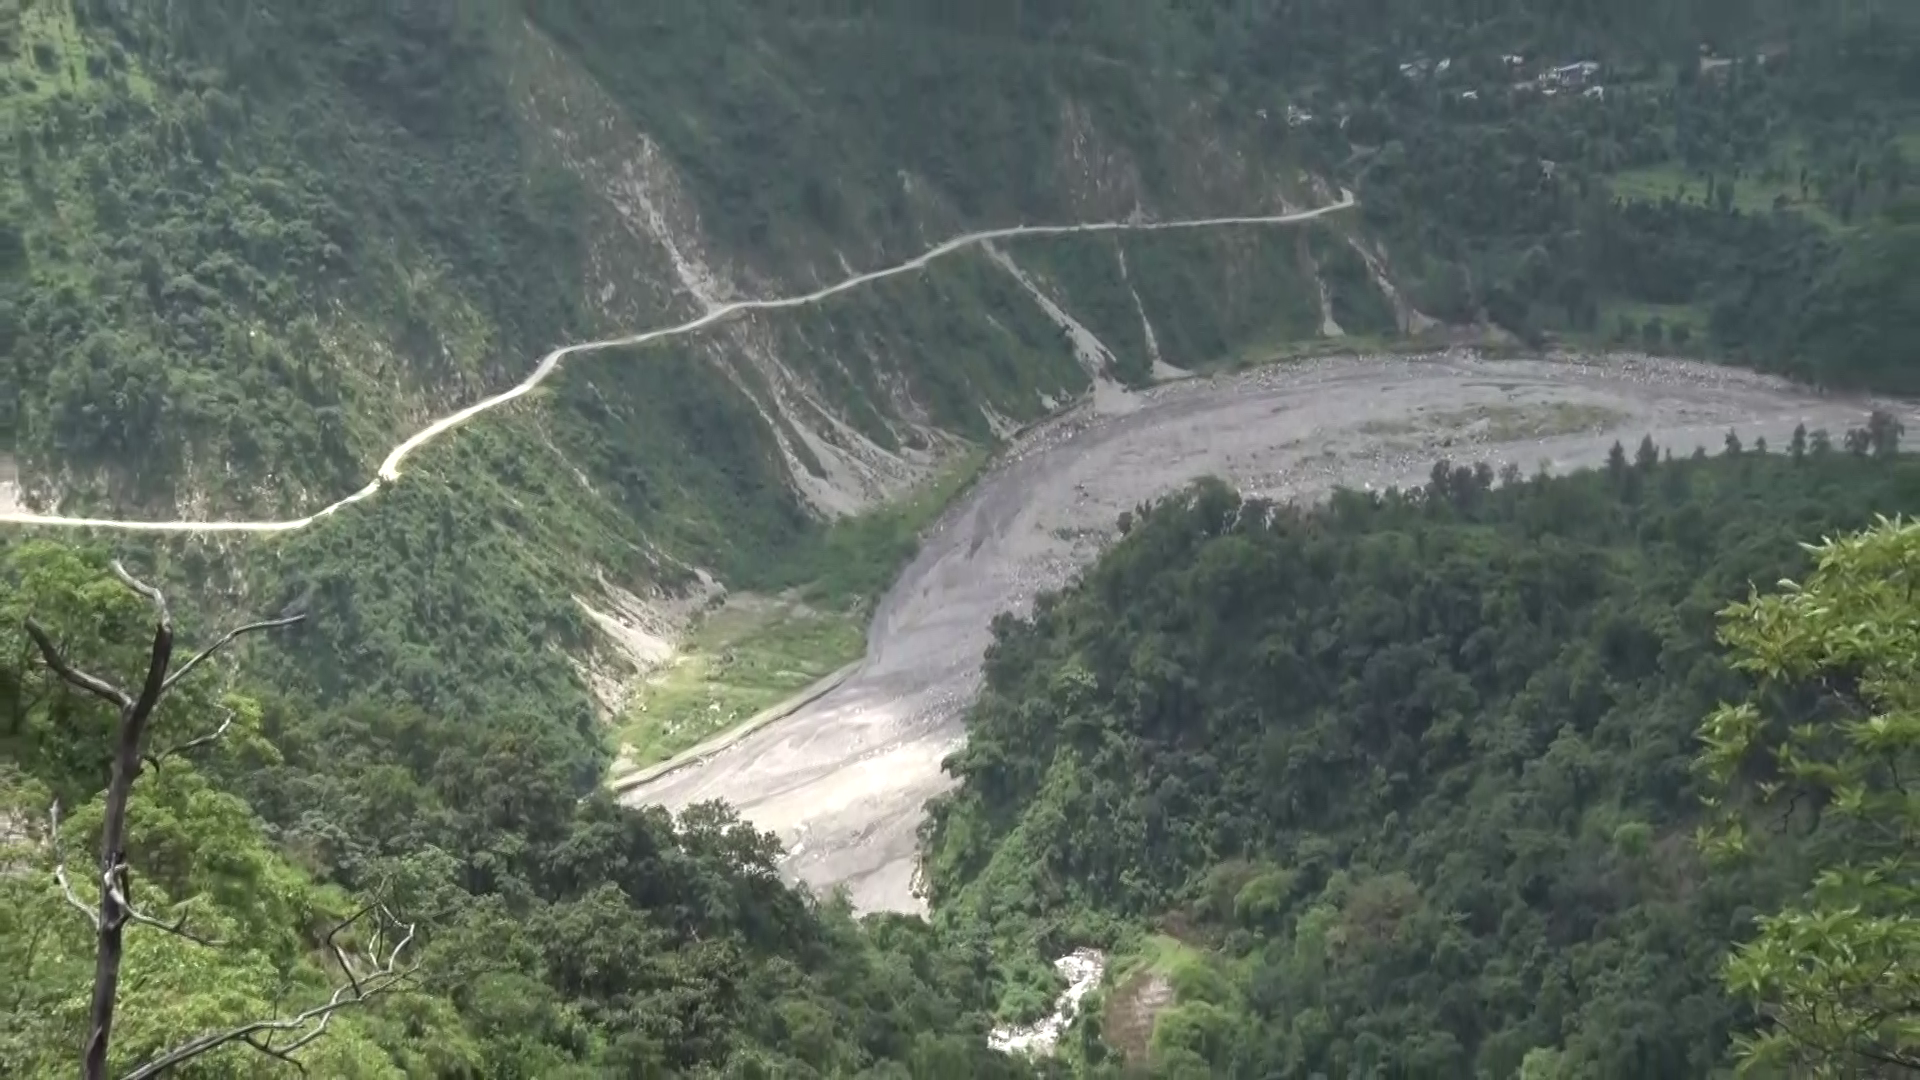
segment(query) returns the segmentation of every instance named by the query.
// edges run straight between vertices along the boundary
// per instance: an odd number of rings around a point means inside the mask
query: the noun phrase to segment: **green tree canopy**
[[[1739,1044],[1748,1067],[1786,1067],[1802,1075],[1843,1076],[1920,1067],[1920,594],[1920,521],[1884,520],[1870,530],[1825,541],[1811,549],[1815,567],[1803,583],[1784,580],[1776,591],[1732,606],[1724,613],[1720,636],[1757,685],[1748,699],[1718,709],[1702,726],[1701,770],[1709,782],[1707,804],[1719,812],[1702,839],[1717,854],[1750,856],[1785,846],[1809,875],[1804,896],[1759,918],[1759,935],[1737,948],[1725,969],[1728,988],[1759,1006],[1764,1026]]]

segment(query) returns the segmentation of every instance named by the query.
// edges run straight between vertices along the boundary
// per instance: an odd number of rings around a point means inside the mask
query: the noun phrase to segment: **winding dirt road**
[[[1718,454],[1728,428],[1784,448],[1796,423],[1838,434],[1863,423],[1870,401],[1827,397],[1776,380],[1707,365],[1622,357],[1591,363],[1485,360],[1455,355],[1416,359],[1335,359],[1266,370],[1229,380],[1175,384],[1127,400],[1116,415],[1070,417],[1037,433],[946,516],[877,612],[865,665],[833,691],[725,750],[626,792],[628,802],[681,805],[721,798],[787,843],[787,875],[818,887],[847,884],[860,910],[920,911],[911,887],[921,806],[948,783],[938,764],[962,739],[962,711],[976,690],[991,617],[1002,611],[1025,611],[1036,592],[1060,586],[1093,554],[1121,511],[1208,473],[1226,477],[1247,491],[1284,499],[1314,499],[1336,485],[1385,487],[1422,481],[1437,458],[1562,469],[1602,462],[1616,438],[1631,452],[1644,433],[1679,456],[1701,445]]]
[[[1061,585],[1094,554],[1120,512],[1205,474],[1222,475],[1249,492],[1285,499],[1314,499],[1337,485],[1381,487],[1420,481],[1437,457],[1565,468],[1600,462],[1616,438],[1632,447],[1644,433],[1679,454],[1701,445],[1717,449],[1726,430],[1784,445],[1796,423],[1839,432],[1860,423],[1872,402],[1825,397],[1759,376],[1696,364],[1619,357],[1587,365],[1555,361],[1492,361],[1450,356],[1419,359],[1338,358],[1261,371],[1233,379],[1176,384],[1137,396],[1107,386],[1096,398],[1105,415],[1076,414],[1041,428],[947,515],[876,613],[866,661],[845,683],[728,748],[627,791],[624,800],[677,807],[722,798],[787,843],[787,875],[815,886],[847,885],[860,910],[920,910],[911,886],[923,802],[947,786],[938,764],[962,739],[962,711],[976,690],[991,618],[1001,611],[1023,612],[1036,593]],[[1004,228],[958,236],[908,261],[799,296],[727,303],[676,326],[555,349],[518,385],[437,420],[392,449],[366,486],[306,517],[280,521],[141,521],[0,511],[0,524],[168,533],[282,533],[304,529],[379,492],[418,450],[470,420],[531,393],[573,355],[689,335],[741,314],[806,306],[996,239],[1086,233],[1291,224],[1346,209],[1355,201],[1347,192],[1337,204],[1285,215]]]
[[[0,524],[74,528],[91,528],[144,533],[285,533],[304,529],[346,507],[374,496],[385,483],[397,480],[407,459],[426,445],[475,418],[525,396],[551,377],[570,356],[616,348],[638,346],[692,334],[745,313],[805,307],[886,278],[918,271],[941,257],[1000,239],[1111,232],[1148,232],[1239,226],[1282,225],[1309,221],[1356,205],[1351,191],[1343,191],[1340,201],[1307,211],[1265,216],[1237,216],[1155,222],[1129,221],[1010,227],[962,234],[896,266],[860,274],[807,294],[783,298],[737,301],[711,308],[705,314],[681,324],[619,337],[561,347],[544,356],[529,376],[516,386],[438,419],[393,448],[364,487],[306,517],[275,521],[149,521],[45,515],[17,510],[0,511]]]

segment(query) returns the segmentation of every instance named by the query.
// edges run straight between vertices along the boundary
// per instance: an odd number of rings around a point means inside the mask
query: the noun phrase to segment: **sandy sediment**
[[[1248,492],[1287,501],[1319,498],[1337,485],[1381,488],[1422,482],[1436,459],[1562,470],[1601,463],[1616,439],[1631,453],[1644,434],[1679,457],[1702,445],[1717,454],[1730,427],[1750,445],[1759,436],[1783,450],[1796,424],[1839,434],[1863,423],[1870,401],[1817,394],[1778,380],[1711,365],[1623,356],[1592,360],[1493,360],[1454,354],[1420,358],[1333,358],[1262,370],[1234,378],[1163,385],[1104,417],[1091,411],[1047,426],[1020,447],[946,516],[877,611],[864,666],[832,692],[705,761],[628,792],[624,798],[676,807],[721,798],[788,843],[788,876],[821,888],[845,884],[861,910],[921,910],[911,887],[922,804],[949,783],[939,764],[963,739],[962,713],[976,690],[991,618],[1001,611],[1024,612],[1037,593],[1060,586],[1097,553],[1120,513],[1205,475],[1220,475]]]

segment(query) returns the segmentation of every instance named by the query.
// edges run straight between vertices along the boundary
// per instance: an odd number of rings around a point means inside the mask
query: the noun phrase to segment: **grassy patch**
[[[1766,177],[1753,170],[1732,181],[1732,207],[1745,213],[1768,214],[1778,208],[1797,212],[1827,227],[1840,228],[1840,221],[1817,199],[1817,193],[1802,199],[1798,184],[1799,154],[1790,151],[1777,179]],[[1700,206],[1710,206],[1708,176],[1671,162],[1618,173],[1608,179],[1609,187],[1616,196],[1633,201],[1656,202],[1669,198]],[[1720,176],[1715,183],[1729,183],[1729,177]]]
[[[109,35],[85,30],[75,14],[73,0],[0,0],[0,109],[23,109],[65,94],[76,100],[84,100],[107,88],[128,94],[136,100],[151,103],[154,97],[152,82],[139,66],[137,59]]]
[[[744,722],[860,657],[865,647],[865,624],[875,602],[917,550],[920,535],[973,480],[987,461],[987,450],[977,448],[905,498],[840,521],[808,537],[788,557],[778,560],[755,586],[779,595],[740,593],[702,619],[672,664],[638,688],[616,733],[621,771],[654,765]]]
[[[1483,436],[1492,442],[1505,442],[1603,429],[1625,418],[1621,412],[1600,406],[1569,403],[1552,403],[1535,405],[1483,405],[1401,419],[1367,421],[1360,429],[1364,434],[1384,436],[1430,433],[1435,434],[1457,432]]]
[[[1234,352],[1225,369],[1231,371],[1241,371],[1276,364],[1330,356],[1371,355],[1390,353],[1420,353],[1428,344],[1420,339],[1396,335],[1349,334],[1343,337],[1290,340],[1275,336],[1252,342]]]
[[[863,625],[852,613],[815,610],[790,598],[768,598],[742,594],[710,614],[694,632],[673,664],[647,681],[634,695],[619,733],[622,767],[641,768],[667,759],[749,719],[858,657],[864,647]]]
[[[1200,1003],[1223,1006],[1234,997],[1232,986],[1218,963],[1203,950],[1166,934],[1151,934],[1143,938],[1135,949],[1117,959],[1110,981],[1112,988],[1103,1001],[1101,1030],[1104,1038],[1131,1062],[1142,1062],[1150,1058],[1155,1028],[1161,1015],[1181,1005]]]
[[[1417,334],[1387,333],[1347,333],[1344,337],[1295,340],[1270,339],[1252,343],[1236,351],[1228,368],[1235,371],[1326,357],[1365,356],[1424,356],[1432,354],[1438,347],[1471,347],[1490,354],[1538,355],[1535,350],[1514,349],[1512,337],[1495,332],[1483,333],[1469,327],[1445,327]]]
[[[70,3],[44,0],[21,7],[18,0],[13,0],[0,10],[0,33],[6,40],[6,63],[0,65],[9,82],[7,93],[23,95],[25,100],[42,100],[65,90],[78,94],[89,84],[88,51],[76,25]]]
[[[808,537],[796,548],[767,568],[760,578],[747,580],[748,587],[766,591],[794,590],[803,601],[817,607],[864,616],[917,550],[920,536],[981,472],[989,457],[988,449],[974,447],[930,482],[923,484],[905,497],[835,523]]]
[[[1143,937],[1139,947],[1116,969],[1122,974],[1130,974],[1136,971],[1146,971],[1171,977],[1177,969],[1194,964],[1206,964],[1207,957],[1204,951],[1167,933],[1154,933]]]

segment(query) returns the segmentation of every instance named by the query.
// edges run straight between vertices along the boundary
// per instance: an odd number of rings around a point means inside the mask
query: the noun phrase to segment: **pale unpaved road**
[[[1003,239],[1098,233],[1176,231],[1230,227],[1287,225],[1310,221],[1356,206],[1352,192],[1343,190],[1341,200],[1315,209],[1276,215],[1232,216],[1164,221],[1135,220],[1057,225],[1026,225],[979,231],[957,236],[897,265],[859,274],[805,294],[780,298],[740,300],[712,307],[700,316],[677,325],[557,348],[542,358],[528,376],[515,386],[435,420],[394,447],[365,486],[305,517],[280,520],[138,520],[80,517],[35,513],[13,505],[14,492],[0,486],[0,525],[99,529],[140,533],[232,533],[273,534],[303,530],[345,508],[375,496],[385,484],[399,479],[406,460],[422,448],[472,420],[527,395],[556,373],[569,357],[616,348],[640,346],[693,334],[743,314],[807,307],[884,279],[919,271],[947,255]]]
[[[1864,422],[1866,400],[1823,396],[1758,376],[1696,364],[1617,358],[1589,365],[1546,361],[1492,361],[1452,356],[1422,359],[1338,359],[1264,371],[1228,381],[1172,385],[1135,399],[1123,414],[1063,421],[1038,434],[949,513],[883,603],[872,628],[867,662],[846,684],[715,756],[626,793],[627,801],[673,806],[720,797],[786,842],[788,876],[818,887],[845,883],[861,910],[921,910],[910,888],[922,803],[947,785],[938,763],[962,739],[962,710],[976,689],[991,617],[1002,611],[1025,611],[1034,593],[1059,586],[1097,549],[1083,531],[1109,529],[1120,512],[1205,474],[1223,475],[1251,493],[1310,499],[1338,484],[1379,487],[1423,481],[1434,460],[1516,462],[1530,474],[1543,459],[1562,469],[1601,462],[1616,438],[1631,451],[1645,433],[1681,457],[1699,444],[1718,454],[1728,427],[1783,450],[1797,422],[1840,434]],[[1515,439],[1512,429],[1532,420],[1564,433]],[[1601,426],[1564,432],[1575,419]]]

